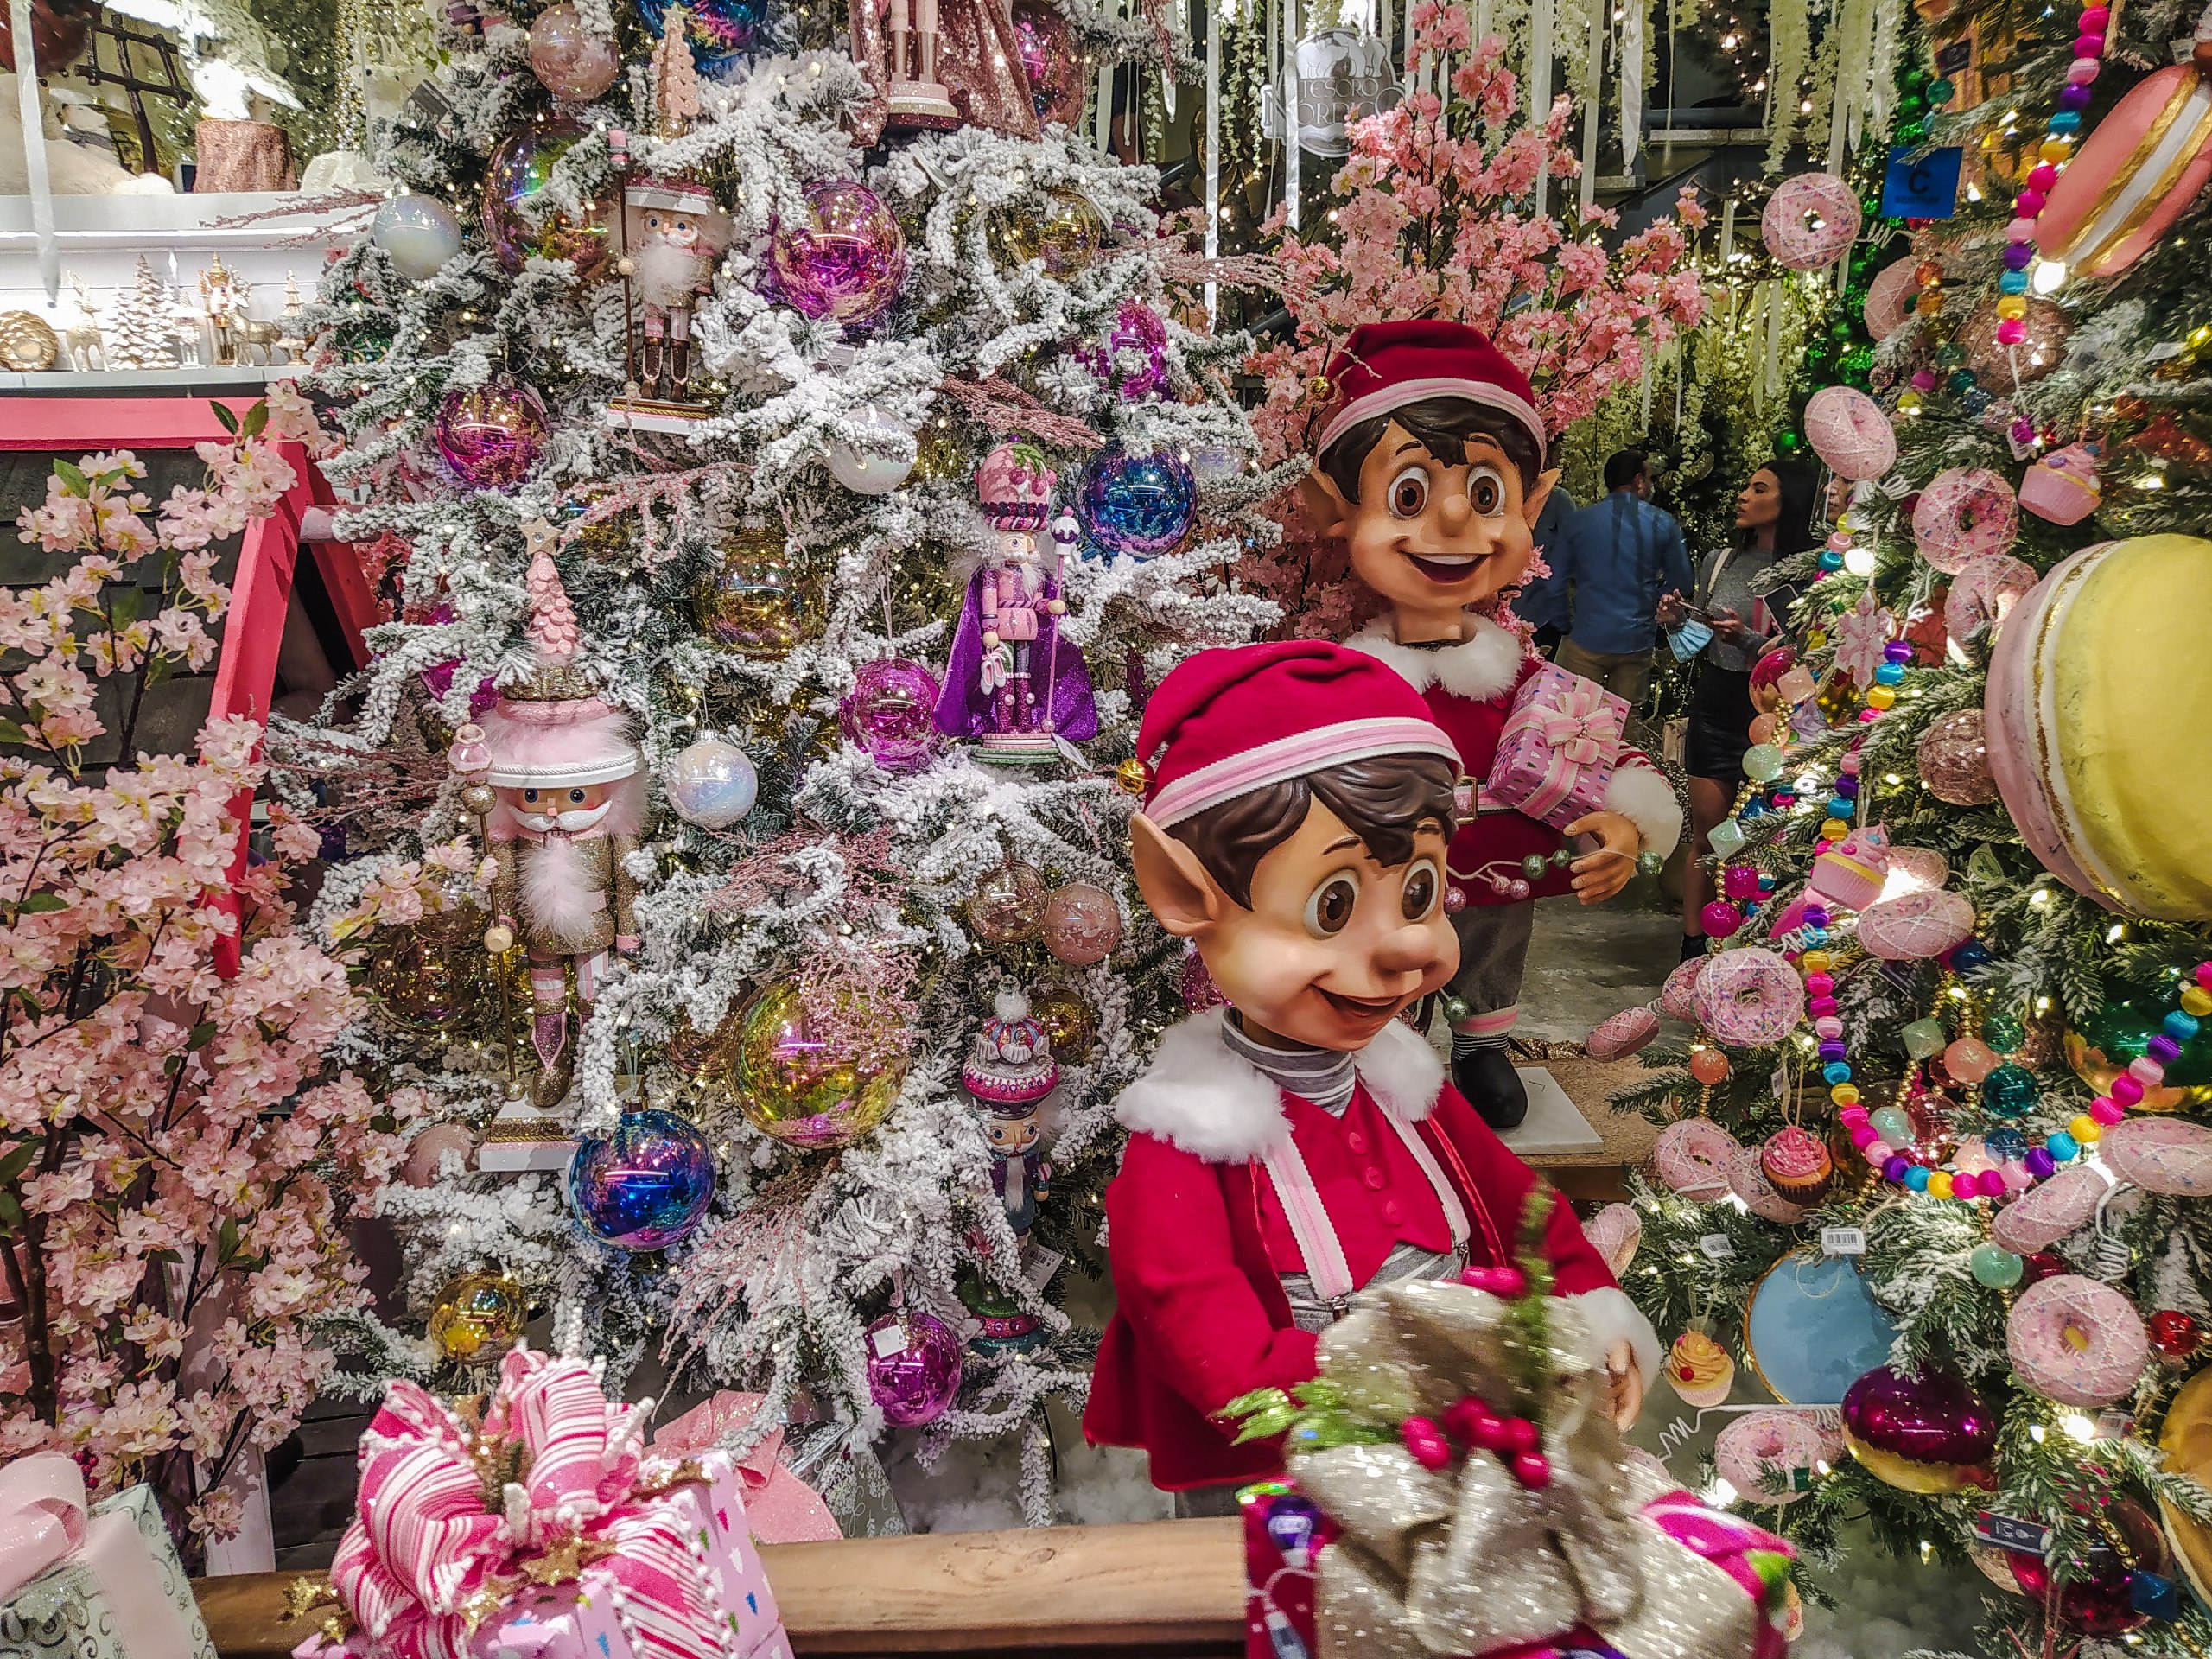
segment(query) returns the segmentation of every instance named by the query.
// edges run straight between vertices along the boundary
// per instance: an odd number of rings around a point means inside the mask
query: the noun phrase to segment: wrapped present
[[[761,1437],[748,1453],[734,1461],[743,1485],[746,1516],[755,1540],[773,1544],[836,1541],[843,1535],[827,1503],[783,1461],[785,1434],[779,1426]],[[726,1438],[746,1431],[760,1408],[764,1395],[724,1390],[658,1428],[652,1438],[653,1450],[674,1455],[714,1450]]]
[[[1618,758],[1628,712],[1626,702],[1585,677],[1547,664],[1522,681],[1503,728],[1484,793],[1491,798],[1560,830],[1587,813],[1603,810],[1607,787]]]
[[[50,1654],[57,1659],[213,1659],[215,1652],[151,1488],[137,1485],[88,1508],[83,1475],[74,1459],[55,1452],[24,1456],[0,1468],[0,1611],[10,1627],[4,1652],[30,1659]]]
[[[359,1515],[340,1542],[329,1576],[339,1599],[358,1628],[340,1646],[392,1659],[787,1659],[791,1651],[747,1527],[740,1478],[730,1459],[716,1451],[670,1457],[643,1448],[644,1413],[605,1398],[589,1365],[518,1350],[506,1356],[496,1391],[463,1414],[410,1382],[394,1382],[362,1444]],[[327,1641],[312,1638],[299,1651],[328,1653]]]
[[[1607,1414],[1607,1382],[1571,1300],[1528,1294],[1510,1300],[1464,1284],[1411,1281],[1361,1294],[1349,1315],[1320,1338],[1319,1378],[1286,1395],[1237,1402],[1249,1432],[1287,1433],[1287,1481],[1256,1489],[1244,1505],[1249,1580],[1248,1659],[1782,1659],[1795,1604],[1785,1541],[1675,1488],[1662,1469],[1624,1447]]]
[[[1808,883],[1810,892],[1836,906],[1853,911],[1862,910],[1879,898],[1885,882],[1889,859],[1889,840],[1885,826],[1872,825],[1857,830],[1829,846],[1815,858]]]

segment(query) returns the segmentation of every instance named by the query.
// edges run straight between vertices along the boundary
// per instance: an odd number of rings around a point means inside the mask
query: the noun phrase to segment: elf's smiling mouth
[[[1403,556],[1426,578],[1440,585],[1452,585],[1465,581],[1486,560],[1487,556],[1421,556],[1408,553]]]
[[[1333,992],[1316,985],[1323,999],[1338,1014],[1354,1020],[1386,1020],[1394,1017],[1403,1004],[1404,999],[1393,997],[1362,998]]]

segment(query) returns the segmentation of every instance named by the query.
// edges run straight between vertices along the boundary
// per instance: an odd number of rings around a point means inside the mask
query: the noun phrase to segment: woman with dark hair
[[[1683,899],[1683,957],[1688,959],[1706,949],[1700,912],[1713,894],[1702,865],[1710,830],[1727,816],[1744,779],[1742,761],[1755,711],[1751,691],[1751,671],[1763,655],[1783,641],[1786,615],[1797,590],[1777,578],[1773,567],[1780,559],[1811,548],[1817,492],[1817,470],[1808,462],[1777,457],[1758,470],[1738,498],[1734,543],[1713,555],[1700,570],[1692,600],[1673,593],[1660,601],[1657,620],[1671,632],[1694,615],[1712,633],[1694,660],[1685,753],[1693,844]]]

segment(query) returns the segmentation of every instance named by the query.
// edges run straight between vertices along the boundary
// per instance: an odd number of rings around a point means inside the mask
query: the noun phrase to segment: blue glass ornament
[[[621,1249],[638,1251],[658,1250],[687,1236],[705,1214],[715,1191],[715,1165],[712,1150],[702,1132],[684,1118],[656,1108],[625,1113],[612,1137],[582,1137],[569,1166],[567,1189],[576,1216],[596,1237]]]
[[[1979,939],[1970,938],[1954,949],[1949,957],[1949,963],[1955,971],[1964,974],[1985,965],[1991,960],[1991,953],[1987,945]]]
[[[724,78],[746,62],[767,14],[766,0],[686,0],[687,41],[699,73],[712,79]],[[657,39],[660,35],[669,0],[638,0],[638,11],[646,28]]]
[[[1195,512],[1195,484],[1188,467],[1175,455],[1160,449],[1144,458],[1131,456],[1116,443],[1100,451],[1085,468],[1077,508],[1087,535],[1110,554],[1126,553],[1141,559],[1172,550],[1188,536]]]
[[[1984,1147],[1990,1157],[2001,1163],[2024,1160],[2028,1148],[2026,1136],[2019,1130],[2005,1128],[1986,1130],[1983,1135]]]
[[[2022,1066],[2007,1063],[1989,1072],[1980,1084],[1980,1103],[1985,1109],[2005,1118],[2018,1118],[2035,1104],[2039,1092],[2034,1076]]]

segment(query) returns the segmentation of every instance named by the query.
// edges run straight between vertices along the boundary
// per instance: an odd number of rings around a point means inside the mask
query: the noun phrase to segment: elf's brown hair
[[[1253,791],[1221,803],[1171,827],[1166,833],[1190,847],[1207,872],[1241,907],[1251,907],[1253,880],[1263,856],[1298,831],[1315,800],[1325,806],[1358,836],[1376,861],[1388,868],[1408,861],[1420,829],[1433,824],[1448,836],[1455,827],[1453,797],[1457,779],[1454,766],[1438,755],[1403,754],[1350,761]]]
[[[1414,403],[1349,427],[1318,459],[1317,463],[1347,504],[1359,501],[1359,475],[1364,461],[1394,421],[1423,445],[1431,455],[1452,467],[1465,464],[1465,440],[1478,435],[1493,440],[1513,462],[1521,477],[1524,495],[1534,490],[1542,471],[1543,456],[1526,427],[1514,416],[1468,398],[1446,396]]]

